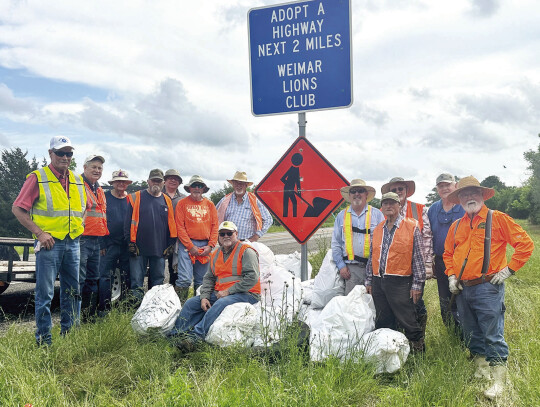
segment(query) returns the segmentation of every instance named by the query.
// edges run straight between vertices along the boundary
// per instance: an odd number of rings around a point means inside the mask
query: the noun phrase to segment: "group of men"
[[[84,161],[82,175],[76,175],[70,169],[74,148],[68,137],[56,136],[51,139],[49,151],[50,164],[29,174],[12,208],[13,214],[35,237],[34,251],[36,255],[36,284],[35,297],[36,341],[38,345],[51,345],[51,305],[56,277],[60,278],[61,335],[67,334],[73,325],[105,315],[111,308],[111,272],[117,267],[123,272],[122,282],[135,300],[142,300],[144,279],[148,272],[148,287],[163,284],[165,277],[165,259],[169,260],[169,279],[183,303],[187,300],[189,288],[193,281],[195,290],[199,287],[210,265],[210,253],[218,243],[219,223],[233,219],[236,237],[255,241],[265,233],[273,222],[269,211],[247,189],[252,183],[244,172],[237,172],[229,181],[234,190],[215,205],[202,195],[210,190],[200,175],[194,175],[183,189],[190,195],[186,196],[177,191],[183,180],[177,170],[171,169],[164,173],[159,169],[150,170],[147,189],[128,194],[126,190],[132,182],[127,172],[121,169],[113,172],[109,183],[113,188],[105,193],[98,182],[103,172],[104,156],[90,155]]]
[[[35,236],[36,270],[36,340],[38,345],[51,343],[51,304],[56,276],[60,274],[61,335],[65,335],[80,317],[89,319],[111,309],[111,271],[117,263],[133,296],[142,299],[144,278],[148,269],[148,288],[164,283],[165,258],[169,260],[170,280],[184,305],[172,335],[183,335],[182,347],[189,348],[205,338],[208,329],[226,306],[239,301],[253,303],[260,299],[259,267],[257,253],[246,241],[256,242],[272,224],[271,214],[247,188],[253,184],[244,172],[237,172],[229,181],[234,191],[222,198],[216,206],[202,195],[210,190],[200,175],[194,175],[184,187],[187,197],[177,191],[183,180],[177,170],[150,170],[147,189],[127,195],[126,190],[131,181],[125,170],[114,171],[110,183],[113,189],[105,194],[99,184],[105,159],[97,154],[86,158],[82,175],[78,176],[69,170],[74,148],[67,137],[57,136],[50,140],[50,164],[29,174],[13,207],[14,216]],[[345,295],[360,283],[373,298],[376,310],[376,328],[402,329],[409,340],[413,352],[424,352],[427,312],[422,298],[426,279],[436,277],[442,320],[461,334],[475,361],[477,377],[494,378],[494,384],[484,392],[487,397],[495,398],[504,392],[508,347],[504,339],[504,281],[522,267],[532,254],[534,245],[527,233],[505,213],[488,210],[484,202],[495,194],[494,189],[483,187],[472,175],[457,182],[452,174],[444,173],[436,178],[436,189],[441,199],[429,207],[408,200],[415,192],[415,181],[397,177],[382,186],[381,210],[368,204],[375,196],[376,190],[361,179],[355,179],[340,192],[349,205],[336,216],[331,246],[333,259],[345,284]],[[188,290],[193,282],[195,292],[202,285],[200,294],[188,300]],[[505,259],[507,243],[515,249],[510,262]]]
[[[336,217],[332,239],[332,256],[341,276],[345,281],[345,295],[357,284],[365,285],[367,293],[372,295],[376,311],[376,328],[401,329],[409,340],[412,352],[424,352],[427,312],[422,298],[426,279],[436,277],[442,320],[458,334],[468,348],[476,366],[475,376],[493,381],[483,394],[493,400],[505,391],[508,347],[504,339],[504,281],[522,267],[531,256],[534,246],[530,236],[511,218],[502,212],[488,210],[484,201],[494,196],[495,190],[483,186],[472,176],[463,178],[457,184],[454,175],[443,173],[436,178],[436,189],[441,199],[429,207],[407,200],[415,191],[415,182],[397,177],[382,186],[381,211],[368,204],[375,196],[375,189],[360,179],[353,180],[350,185],[341,189],[342,197],[351,204]],[[509,263],[506,258],[507,243],[515,249]]]

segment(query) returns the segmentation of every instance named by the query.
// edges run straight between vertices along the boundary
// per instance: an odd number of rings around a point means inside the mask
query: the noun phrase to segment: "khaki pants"
[[[350,264],[346,264],[348,268],[351,275],[350,279],[345,280],[345,295],[348,295],[356,285],[363,285],[365,281],[366,277],[366,265],[362,263],[354,263]]]

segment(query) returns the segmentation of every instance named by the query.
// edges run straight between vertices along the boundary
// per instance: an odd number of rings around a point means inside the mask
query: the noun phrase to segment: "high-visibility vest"
[[[262,230],[263,224],[262,216],[257,204],[257,198],[255,194],[250,192],[246,192],[248,197],[252,212],[254,217],[256,221],[256,231]],[[229,193],[231,194],[226,195],[223,201],[218,210],[218,223],[221,224],[225,219],[225,214],[232,197],[233,197],[233,193]]]
[[[404,276],[408,276],[412,275],[412,261],[414,241],[414,231],[418,224],[416,220],[408,218],[403,218],[400,225],[395,232],[387,254],[385,266],[385,275]],[[374,230],[372,239],[372,265],[373,275],[379,276],[380,261],[382,250],[383,234],[384,236],[383,228],[386,222],[381,222]]]
[[[91,203],[91,207],[86,212],[85,226],[83,236],[104,236],[109,234],[106,217],[106,199],[102,188],[98,187],[95,195],[89,185],[85,182],[87,200]]]
[[[84,186],[84,182],[81,176],[77,176],[68,170],[68,193],[63,187],[61,183],[49,167],[43,167],[27,175],[35,174],[37,178],[39,190],[39,197],[34,203],[30,213],[32,219],[40,229],[48,233],[55,238],[62,240],[68,235],[73,239],[82,234],[84,230],[83,221],[83,215],[86,204],[86,195]]]
[[[353,247],[353,235],[352,216],[350,210],[350,205],[345,210],[344,216],[343,229],[344,236],[345,240],[345,246],[348,260],[353,261],[355,255]],[[370,234],[371,212],[372,207],[368,205],[365,217],[365,229],[359,233],[365,233],[364,240],[364,245],[363,256],[366,260],[369,256],[370,246]]]
[[[211,261],[210,265],[211,271],[217,279],[214,288],[217,291],[225,290],[231,287],[236,283],[240,281],[242,273],[242,257],[246,249],[256,250],[249,245],[238,241],[226,261],[222,260],[224,258],[222,249],[217,250],[212,253]],[[261,294],[260,277],[256,284],[250,289],[247,291],[257,294]]]
[[[423,213],[424,205],[422,204],[412,202],[407,200],[407,207],[406,216],[407,218],[411,218],[417,220],[419,225],[418,226],[421,232],[423,229]]]
[[[133,208],[130,231],[130,242],[136,242],[139,220],[141,195],[141,191],[136,191],[135,193],[128,195],[127,199]],[[171,199],[166,194],[162,194],[166,202],[168,209],[168,224],[170,236],[176,238],[177,236],[176,223],[174,217],[174,213]]]

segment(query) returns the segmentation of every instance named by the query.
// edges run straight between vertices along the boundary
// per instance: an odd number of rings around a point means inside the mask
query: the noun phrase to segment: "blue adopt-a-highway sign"
[[[348,107],[352,104],[352,84],[350,0],[311,0],[251,9],[248,13],[252,112],[255,116]]]

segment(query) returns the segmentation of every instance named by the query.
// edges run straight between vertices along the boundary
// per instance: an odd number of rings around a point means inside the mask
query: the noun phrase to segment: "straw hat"
[[[388,183],[384,184],[381,188],[381,193],[384,194],[391,191],[392,184],[397,183],[402,183],[406,185],[407,191],[406,197],[408,198],[409,197],[413,195],[415,191],[415,182],[411,180],[404,180],[404,178],[400,177],[393,177]]]
[[[375,188],[371,186],[366,185],[365,181],[361,179],[353,179],[350,185],[348,186],[342,187],[340,190],[342,196],[347,202],[351,202],[349,192],[350,189],[354,187],[361,187],[367,190],[368,194],[366,201],[367,202],[371,201],[375,196],[376,192]]]
[[[201,176],[197,175],[193,175],[190,179],[188,183],[184,185],[184,187],[185,191],[189,193],[191,192],[190,189],[191,185],[195,183],[200,183],[204,185],[206,187],[203,189],[203,193],[205,193],[209,191],[209,188],[204,181]]]
[[[491,198],[495,195],[495,190],[487,187],[481,186],[479,181],[475,177],[471,176],[467,176],[459,180],[456,187],[456,190],[449,194],[447,199],[452,203],[460,205],[458,194],[466,188],[473,187],[481,189],[483,198],[484,202],[485,201]]]
[[[249,186],[253,185],[253,182],[249,181],[248,180],[246,172],[236,171],[232,179],[228,179],[227,181],[232,184],[232,181],[237,181],[247,183],[247,186]]]

